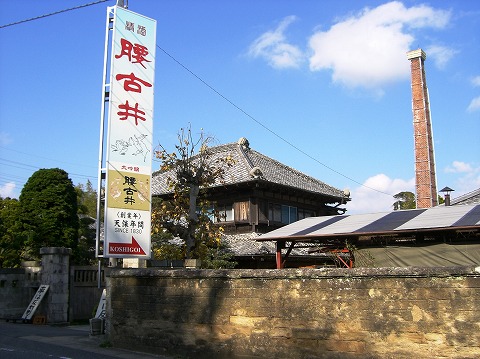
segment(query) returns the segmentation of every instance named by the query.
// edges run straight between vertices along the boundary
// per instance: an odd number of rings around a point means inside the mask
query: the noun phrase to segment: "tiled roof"
[[[476,204],[480,204],[480,188],[453,199],[452,197],[451,201],[451,205],[455,205]]]
[[[229,156],[233,159],[234,165],[226,169],[224,184],[218,183],[218,186],[222,185],[237,184],[251,182],[257,180],[262,180],[269,183],[280,185],[318,194],[335,197],[335,199],[340,200],[345,197],[343,191],[327,184],[279,162],[250,148],[246,139],[242,138],[237,143],[233,143],[212,147],[210,149],[213,158],[225,158]],[[173,171],[167,172],[158,171],[153,173],[152,184],[152,195],[159,195],[168,193],[168,189],[166,183],[166,178],[173,175]]]
[[[242,234],[226,234],[222,236],[222,240],[235,255],[236,256],[272,255],[276,255],[276,245],[274,241],[267,241],[261,242],[256,240],[260,235],[256,233],[246,233]],[[308,252],[308,248],[295,248],[291,251],[291,255],[312,255]]]
[[[259,234],[253,232],[249,233],[230,235],[223,235],[222,238],[223,241],[233,253],[237,256],[253,255],[264,254],[275,254],[276,251],[275,246],[275,242],[271,242],[261,243],[255,240],[259,235]]]
[[[256,240],[260,235],[254,232],[238,234],[222,234],[222,243],[226,245],[229,251],[231,251],[236,257],[244,256],[267,255],[276,255],[276,245],[274,241],[268,241],[260,242]],[[292,255],[308,255],[309,253],[307,248],[294,248],[291,252]],[[182,246],[185,242],[178,237],[169,240],[168,243],[178,246]]]

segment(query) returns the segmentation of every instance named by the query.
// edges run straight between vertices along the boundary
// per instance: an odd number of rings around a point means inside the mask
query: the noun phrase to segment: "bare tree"
[[[206,136],[202,130],[197,139],[194,139],[190,127],[180,129],[178,136],[178,142],[174,152],[168,152],[161,144],[155,152],[156,157],[162,161],[161,170],[169,173],[167,180],[168,187],[172,194],[171,199],[162,201],[160,207],[154,212],[153,219],[154,230],[165,229],[175,236],[182,238],[185,242],[185,258],[201,257],[208,247],[216,242],[219,244],[223,229],[218,226],[214,226],[211,220],[211,212],[213,205],[205,196],[205,190],[214,185],[220,185],[224,180],[225,168],[233,164],[233,160],[229,157],[214,156],[209,146],[214,142],[214,137]],[[213,212],[214,216],[219,214]]]

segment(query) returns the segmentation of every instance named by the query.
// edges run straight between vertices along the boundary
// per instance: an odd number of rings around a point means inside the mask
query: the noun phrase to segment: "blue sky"
[[[426,67],[433,125],[438,189],[448,186],[455,189],[452,198],[480,188],[480,2],[471,0],[425,2],[272,0],[256,1],[181,1],[130,0],[128,9],[157,20],[154,126],[154,145],[159,143],[173,150],[179,129],[190,125],[195,134],[202,129],[221,143],[235,142],[245,136],[253,149],[340,189],[349,188],[353,199],[347,206],[350,214],[390,210],[394,200],[392,196],[401,191],[414,191],[414,168],[410,76],[406,51],[421,48],[427,53]],[[108,1],[0,29],[0,196],[18,197],[25,182],[37,169],[58,167],[67,171],[75,185],[90,180],[96,186],[106,8],[116,3]],[[0,26],[87,4],[94,0],[1,1]]]

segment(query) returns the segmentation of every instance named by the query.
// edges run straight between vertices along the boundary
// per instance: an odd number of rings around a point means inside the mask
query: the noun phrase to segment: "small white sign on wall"
[[[35,312],[46,293],[48,291],[49,285],[41,285],[34,296],[26,310],[23,315],[21,319],[26,320],[31,320]]]
[[[97,318],[104,319],[106,314],[106,289],[103,289],[102,295],[99,302],[95,316],[95,318]]]

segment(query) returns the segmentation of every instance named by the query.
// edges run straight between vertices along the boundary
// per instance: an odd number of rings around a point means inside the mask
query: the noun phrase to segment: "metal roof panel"
[[[338,217],[336,216],[324,216],[320,217],[309,217],[295,222],[265,234],[262,234],[262,239],[267,239],[270,237],[275,238],[288,236],[301,235],[300,232],[313,228],[326,222],[330,221],[332,217]]]
[[[430,208],[411,220],[396,228],[396,230],[405,230],[418,229],[433,228],[450,227],[468,213],[472,208],[472,206],[463,206],[441,206]]]
[[[358,232],[367,233],[371,232],[386,231],[390,231],[411,220],[417,216],[425,211],[427,209],[418,209],[414,210],[401,210],[392,212],[381,218],[368,224],[364,227],[356,231]]]
[[[335,222],[330,225],[310,233],[310,235],[331,234],[337,234],[354,232],[365,226],[373,221],[377,220],[383,217],[388,213],[383,213],[363,214],[346,216],[340,221]]]
[[[260,236],[256,240],[286,240],[290,239],[298,241],[310,241],[316,237],[329,238],[337,238],[341,236],[360,236],[364,234],[375,235],[412,232],[418,230],[424,230],[453,229],[458,228],[462,230],[469,227],[478,231],[480,224],[480,205],[459,205],[457,206],[439,206],[431,208],[367,214],[315,217],[307,218]]]

